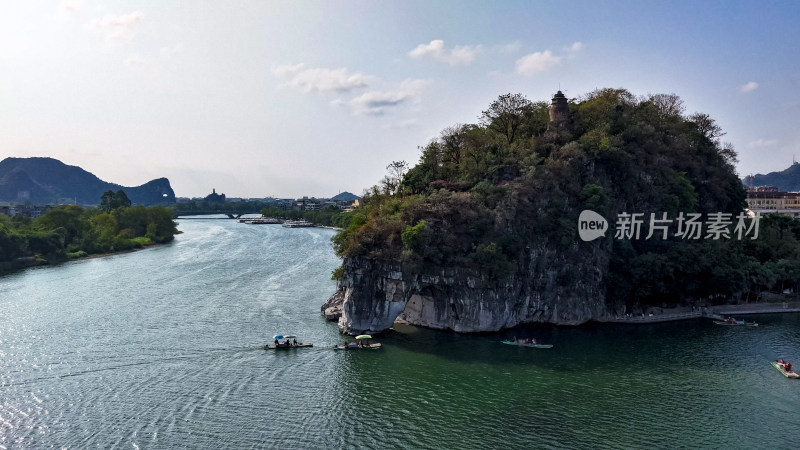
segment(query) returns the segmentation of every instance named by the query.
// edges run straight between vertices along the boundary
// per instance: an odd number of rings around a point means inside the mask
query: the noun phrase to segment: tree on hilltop
[[[123,190],[118,190],[116,193],[111,190],[104,192],[101,198],[101,202],[99,206],[99,209],[104,212],[108,212],[121,207],[131,207],[131,202]]]

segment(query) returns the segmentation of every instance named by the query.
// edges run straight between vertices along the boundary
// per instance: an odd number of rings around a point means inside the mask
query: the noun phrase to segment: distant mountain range
[[[779,172],[771,172],[765,175],[761,174],[744,176],[743,181],[745,186],[771,186],[776,187],[783,192],[791,192],[800,191],[800,163],[795,162],[788,168]]]
[[[102,194],[107,191],[123,190],[134,205],[148,206],[175,202],[175,194],[167,178],[156,179],[137,187],[127,187],[103,181],[96,176],[79,167],[67,165],[56,159],[43,157],[31,158],[6,158],[0,162],[0,202],[23,203],[28,202],[35,205],[76,203],[82,205],[99,205]]]

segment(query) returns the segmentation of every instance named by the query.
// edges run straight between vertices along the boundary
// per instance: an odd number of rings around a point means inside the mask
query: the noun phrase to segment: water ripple
[[[757,328],[717,327],[703,320],[647,326],[611,326],[574,328],[524,327],[498,334],[460,335],[401,326],[381,338],[383,350],[335,352],[330,348],[341,340],[336,325],[322,319],[318,308],[335,286],[329,274],[340,263],[332,254],[328,230],[254,226],[219,220],[182,222],[182,233],[173,244],[133,253],[42,268],[0,278],[0,448],[219,448],[354,449],[415,448],[709,448],[788,447],[799,428],[800,384],[783,378],[767,363],[777,357],[800,361],[800,317],[794,315],[750,317],[763,323]],[[295,333],[315,347],[272,351],[262,349],[275,333]],[[557,346],[549,351],[503,346],[500,339],[530,335]]]

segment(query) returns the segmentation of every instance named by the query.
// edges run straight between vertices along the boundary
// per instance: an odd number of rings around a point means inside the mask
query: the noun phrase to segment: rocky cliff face
[[[344,273],[338,289],[323,309],[329,319],[335,318],[335,304],[341,302],[340,330],[345,334],[378,333],[387,329],[399,318],[413,325],[464,332],[487,332],[534,322],[568,325],[575,325],[591,320],[601,319],[608,314],[605,298],[603,275],[608,264],[607,253],[597,246],[587,252],[575,263],[570,263],[576,252],[560,253],[544,247],[527,249],[525,261],[516,275],[500,279],[492,279],[476,270],[451,268],[421,273],[405,273],[401,264],[394,262],[380,262],[365,258],[347,258],[344,262]]]

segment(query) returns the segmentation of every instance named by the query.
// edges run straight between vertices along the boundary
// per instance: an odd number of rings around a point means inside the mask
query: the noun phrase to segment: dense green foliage
[[[548,103],[529,101],[519,94],[502,96],[481,114],[479,123],[450,126],[423,148],[419,163],[404,174],[398,187],[386,182],[370,189],[363,199],[360,219],[352,222],[332,240],[337,254],[343,257],[367,256],[374,259],[399,261],[412,270],[425,271],[445,266],[469,268],[496,280],[552,269],[557,283],[567,288],[586,275],[575,271],[575,265],[606,261],[600,268],[609,306],[664,305],[745,298],[763,290],[797,288],[800,281],[800,227],[789,219],[770,217],[761,220],[761,236],[756,240],[687,240],[672,236],[667,239],[614,239],[614,216],[622,212],[665,213],[673,219],[680,213],[741,213],[745,206],[745,191],[733,168],[737,156],[730,145],[721,143],[722,129],[706,114],[685,115],[682,100],[672,93],[637,98],[625,89],[601,89],[569,103],[571,124],[556,131],[548,131]],[[590,209],[610,219],[612,232],[594,242],[583,242],[578,238],[577,219],[583,209]],[[534,249],[558,253],[559,267],[542,268],[530,257]]]
[[[99,206],[99,209],[104,212],[109,212],[114,209],[122,207],[131,207],[131,202],[123,190],[119,190],[116,192],[109,190],[104,193],[101,197],[101,202]]]
[[[178,232],[171,209],[160,207],[127,206],[130,202],[121,190],[116,193],[109,191],[103,197],[101,204],[104,208],[85,208],[75,205],[60,206],[35,219],[18,216],[11,217],[0,214],[0,272],[6,271],[32,264],[52,262],[95,254],[117,252],[141,247],[155,243],[165,243],[171,241]]]

